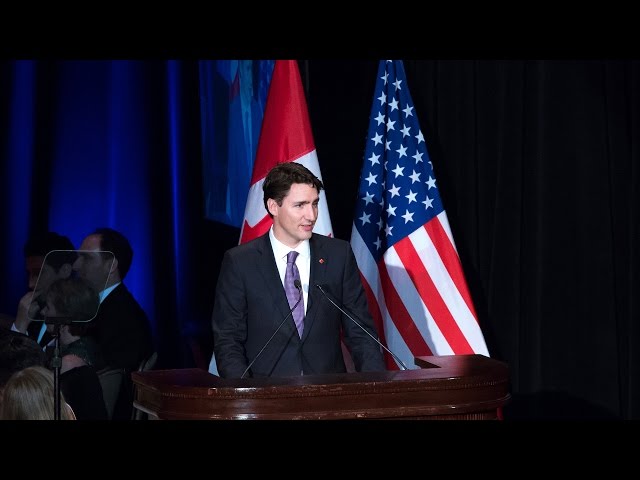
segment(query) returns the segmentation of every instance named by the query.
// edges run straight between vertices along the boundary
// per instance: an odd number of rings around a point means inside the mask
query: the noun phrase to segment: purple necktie
[[[298,253],[297,251],[290,251],[287,255],[287,264],[284,282],[284,285],[286,294],[290,308],[296,305],[302,294],[302,289],[298,290],[295,286],[294,282],[296,279],[300,282],[300,277],[298,269],[295,263]],[[301,299],[292,314],[292,315],[300,337],[302,338],[304,317],[304,303]]]

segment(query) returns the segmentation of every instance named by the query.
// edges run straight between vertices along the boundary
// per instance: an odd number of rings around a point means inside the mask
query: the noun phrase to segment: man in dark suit
[[[271,229],[263,236],[227,251],[224,256],[218,280],[212,319],[214,339],[214,353],[219,375],[229,378],[248,376],[289,376],[305,374],[338,373],[346,371],[341,345],[341,336],[349,349],[357,371],[385,371],[382,353],[378,344],[327,300],[316,285],[320,286],[374,337],[378,337],[368,306],[355,257],[347,241],[311,233],[318,215],[319,194],[323,187],[322,182],[303,165],[292,162],[277,165],[266,176],[263,186],[265,207],[273,221]],[[287,297],[288,270],[293,271],[297,282]],[[301,309],[302,320],[296,323],[297,309]],[[290,251],[298,252],[290,258]],[[286,318],[292,309],[295,313]]]
[[[114,419],[130,419],[132,411],[132,385],[129,373],[138,369],[141,362],[152,354],[154,350],[152,334],[147,315],[123,283],[132,261],[133,251],[127,239],[121,233],[109,228],[99,228],[85,238],[80,247],[78,257],[73,267],[79,277],[89,282],[100,294],[100,306],[96,317],[91,321],[86,334],[94,338],[100,348],[106,365],[111,368],[123,368],[127,371],[126,380],[114,412]]]

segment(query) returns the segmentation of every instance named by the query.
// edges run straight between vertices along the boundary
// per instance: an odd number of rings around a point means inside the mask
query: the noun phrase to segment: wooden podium
[[[228,420],[241,419],[280,420],[299,419],[303,420],[366,419],[459,419],[468,420],[497,419],[499,409],[509,401],[507,364],[481,355],[417,357],[414,361],[420,369],[397,371],[314,375],[274,378],[224,379],[199,369],[161,370],[131,373],[135,388],[134,406],[154,419],[180,420],[193,419]]]

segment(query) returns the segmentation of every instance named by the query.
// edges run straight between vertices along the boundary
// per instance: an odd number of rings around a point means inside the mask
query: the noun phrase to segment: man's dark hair
[[[49,252],[55,250],[65,250],[74,251],[75,247],[68,237],[59,234],[55,232],[44,232],[46,233],[34,234],[28,239],[24,246],[24,258],[38,256],[46,257]],[[46,258],[46,264],[51,266],[57,273],[61,266],[68,263],[72,265],[76,258],[75,252],[57,253]]]
[[[10,376],[14,373],[30,366],[46,366],[46,354],[35,340],[23,334],[9,330],[4,330],[0,332],[0,389],[3,388]]]
[[[101,236],[100,245],[101,250],[113,252],[115,258],[118,262],[118,269],[121,279],[124,279],[132,263],[133,251],[127,238],[119,232],[110,228],[104,227],[95,230],[93,233]]]
[[[293,184],[304,184],[309,185],[316,189],[319,193],[324,187],[322,181],[315,176],[311,171],[301,164],[294,162],[288,162],[286,163],[281,163],[272,168],[267,175],[263,184],[263,190],[264,194],[263,201],[265,208],[271,217],[274,217],[269,211],[267,204],[269,198],[274,199],[280,207],[284,198],[288,193]]]

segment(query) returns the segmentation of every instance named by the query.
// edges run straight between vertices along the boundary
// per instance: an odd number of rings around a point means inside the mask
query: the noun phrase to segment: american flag
[[[489,355],[466,282],[436,181],[424,138],[408,88],[402,61],[380,61],[373,101],[351,238],[351,243],[360,269],[370,308],[381,336],[388,348],[408,365],[413,365],[415,356],[431,355],[476,354]],[[387,366],[395,370],[399,367],[387,354]]]

